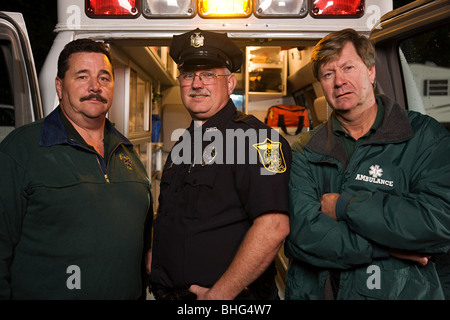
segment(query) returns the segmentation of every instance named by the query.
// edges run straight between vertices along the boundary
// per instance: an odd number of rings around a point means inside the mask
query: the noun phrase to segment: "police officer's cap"
[[[227,34],[205,31],[198,29],[179,35],[174,35],[170,49],[170,55],[177,64],[179,69],[185,68],[210,67],[225,67],[234,72],[240,69],[243,60],[242,53],[238,47],[228,38]]]

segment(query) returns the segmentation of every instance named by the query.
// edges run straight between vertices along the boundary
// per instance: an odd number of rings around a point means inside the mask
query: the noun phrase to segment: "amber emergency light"
[[[250,16],[252,12],[252,0],[199,0],[198,5],[198,11],[200,16],[204,18],[244,18]]]

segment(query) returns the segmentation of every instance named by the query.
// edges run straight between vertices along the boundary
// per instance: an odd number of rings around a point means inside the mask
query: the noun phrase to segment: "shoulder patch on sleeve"
[[[285,160],[282,149],[282,142],[272,142],[270,139],[266,138],[264,142],[259,143],[252,145],[257,150],[262,163],[265,169],[273,173],[281,173],[285,172],[287,168]]]

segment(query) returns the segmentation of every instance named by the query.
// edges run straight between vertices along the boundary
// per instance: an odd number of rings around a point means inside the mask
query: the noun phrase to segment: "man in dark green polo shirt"
[[[0,143],[0,258],[0,299],[136,299],[140,297],[142,286],[141,271],[143,264],[143,253],[150,249],[150,231],[152,217],[150,190],[150,182],[145,169],[131,143],[113,127],[106,117],[112,103],[114,87],[114,78],[109,50],[104,44],[82,38],[67,44],[60,56],[58,63],[58,74],[55,82],[60,105],[44,119],[16,129]]]

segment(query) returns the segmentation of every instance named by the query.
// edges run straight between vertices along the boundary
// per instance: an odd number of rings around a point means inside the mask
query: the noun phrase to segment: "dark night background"
[[[51,47],[55,36],[53,32],[57,19],[57,8],[56,6],[57,0],[13,0],[11,1],[3,1],[0,5],[0,11],[6,11],[21,12],[24,17],[27,29],[29,35],[37,72],[39,74],[40,70]]]
[[[39,75],[40,70],[55,37],[53,31],[57,21],[57,0],[13,0],[11,1],[3,1],[0,5],[0,11],[6,11],[21,12],[24,17],[32,48],[37,71]],[[411,0],[394,0],[394,9],[405,4],[412,2]]]

